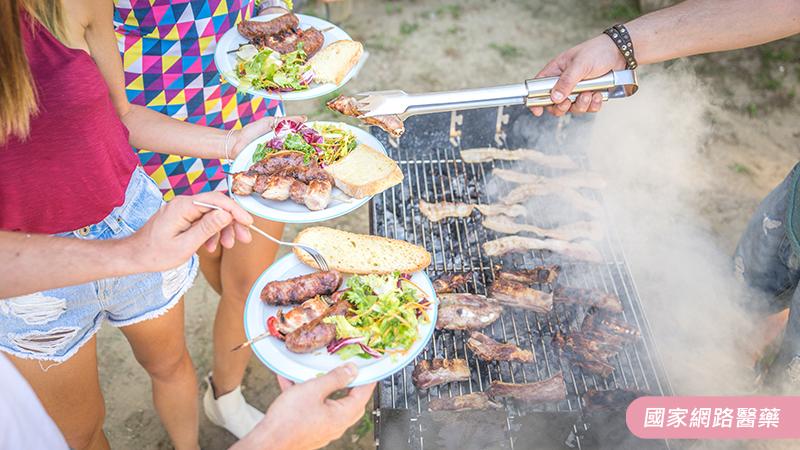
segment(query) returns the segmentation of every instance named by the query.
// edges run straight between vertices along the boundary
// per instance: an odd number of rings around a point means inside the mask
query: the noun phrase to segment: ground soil
[[[535,74],[543,64],[560,50],[595,35],[611,23],[625,20],[637,14],[635,2],[615,1],[501,1],[469,0],[448,2],[428,0],[403,1],[351,0],[352,15],[339,23],[356,39],[362,41],[371,55],[361,74],[346,87],[345,92],[395,88],[417,91],[458,88],[520,81]],[[702,143],[694,154],[694,173],[705,180],[695,190],[689,189],[691,212],[708,225],[710,239],[721,252],[730,253],[755,206],[800,158],[800,132],[797,96],[800,42],[797,38],[761,48],[697,58],[683,65],[683,74],[692,73],[693,88],[702,91],[711,108],[701,115]],[[100,373],[107,406],[106,429],[114,449],[170,448],[169,440],[153,409],[147,376],[135,361],[122,334],[108,326],[99,335]],[[206,374],[211,366],[211,326],[218,297],[201,277],[186,296],[186,332],[199,379]],[[245,378],[245,396],[258,408],[266,409],[279,390],[272,374],[253,358]],[[222,449],[235,442],[232,436],[201,417],[201,446],[206,449]],[[352,430],[328,448],[371,448],[374,444],[369,427]],[[322,99],[287,106],[289,113],[306,113],[312,118],[329,119],[335,117],[324,109]],[[335,226],[362,232],[368,231],[366,207],[335,222]],[[646,69],[651,75],[669,77],[671,68],[657,67]],[[286,237],[291,238],[299,227],[288,227]],[[322,9],[313,3],[306,7],[321,14]],[[681,133],[671,129],[665,123],[665,132]]]

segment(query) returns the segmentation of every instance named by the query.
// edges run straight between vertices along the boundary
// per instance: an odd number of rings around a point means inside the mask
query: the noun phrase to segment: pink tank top
[[[38,97],[39,112],[31,118],[29,137],[23,141],[11,135],[0,148],[0,229],[47,234],[74,230],[99,222],[124,201],[125,190],[138,161],[128,142],[128,131],[115,111],[107,86],[96,64],[85,51],[64,46],[43,26],[23,11],[20,20],[21,33]]]

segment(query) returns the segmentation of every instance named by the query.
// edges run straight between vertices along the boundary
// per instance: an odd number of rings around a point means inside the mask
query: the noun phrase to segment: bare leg
[[[186,345],[184,335],[184,304],[182,300],[163,316],[121,328],[132,347],[136,359],[145,369],[151,377],[154,405],[176,449],[198,449],[199,424],[197,392],[198,386],[193,367]]]
[[[198,254],[200,262],[200,269],[207,281],[217,294],[221,295],[222,291],[221,270],[222,247],[218,246],[216,250],[212,253],[208,252],[203,246],[198,250]]]
[[[249,292],[259,275],[274,261],[279,246],[254,233],[252,242],[246,245],[238,244],[233,249],[223,249],[221,267],[222,295],[217,310],[213,329],[214,349],[213,375],[214,393],[218,397],[232,391],[242,383],[246,367],[252,354],[249,349],[231,352],[232,348],[246,340],[243,322],[244,306]],[[275,237],[280,237],[283,231],[283,224],[267,221],[263,219],[255,219],[255,225]]]
[[[109,444],[102,429],[105,413],[104,402],[99,384],[96,353],[96,338],[92,337],[72,358],[61,364],[55,365],[51,363],[17,358],[7,355],[10,360],[33,388],[48,414],[55,422],[64,436],[69,446],[74,449],[109,449]],[[42,366],[49,370],[42,370]]]

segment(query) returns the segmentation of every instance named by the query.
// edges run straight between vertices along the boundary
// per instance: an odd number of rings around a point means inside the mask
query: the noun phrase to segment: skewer
[[[230,352],[234,352],[244,348],[249,347],[253,344],[265,338],[270,336],[270,333],[267,331],[235,347]]]

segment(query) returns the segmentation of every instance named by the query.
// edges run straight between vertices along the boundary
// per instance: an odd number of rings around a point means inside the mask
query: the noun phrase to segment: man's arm
[[[145,272],[166,270],[184,263],[202,244],[211,250],[219,243],[228,248],[237,240],[249,242],[250,234],[245,226],[252,223],[252,218],[232,200],[220,193],[213,192],[190,197],[178,197],[160,209],[141,229],[128,238],[104,241],[93,241],[0,231],[0,261],[4,261],[0,273],[0,299],[107,278]],[[212,210],[192,204],[194,199],[222,207],[226,211]]]
[[[742,48],[761,44],[786,37],[800,32],[800,0],[688,0],[677,5],[645,15],[625,24],[630,34],[636,58],[639,64],[649,64],[691,55]],[[584,93],[579,96],[574,104],[565,99],[580,80],[601,76],[611,70],[625,69],[625,61],[610,38],[601,34],[562,53],[552,60],[538,73],[537,77],[560,76],[559,80],[552,91],[551,97],[556,105],[547,109],[555,115],[561,115],[570,110],[574,112],[594,112],[600,109],[602,102],[600,94]],[[535,107],[530,110],[536,115],[541,115],[543,108]]]

